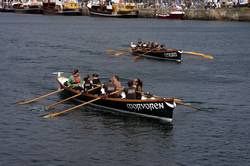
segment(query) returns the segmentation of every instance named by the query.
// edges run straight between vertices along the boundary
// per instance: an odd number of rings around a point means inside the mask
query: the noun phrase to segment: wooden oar
[[[214,59],[214,57],[210,55],[205,54],[196,52],[191,52],[183,51],[184,54],[196,55],[199,56],[209,59]]]
[[[123,50],[125,49],[118,50],[114,50],[109,48],[109,49],[106,50],[108,54],[114,56],[118,57],[127,54],[125,53],[130,53],[130,50]]]
[[[109,55],[114,55],[112,54],[116,51],[110,48],[109,47],[106,51]]]
[[[81,93],[79,93],[63,100],[57,102],[49,105],[47,106],[45,106],[45,110],[48,110],[54,107],[59,104],[60,104],[69,100],[77,97],[81,95]]]
[[[135,55],[133,59],[135,63],[136,62],[142,57],[148,53],[153,51],[156,49],[154,48],[141,54],[137,53]]]
[[[59,112],[52,113],[46,114],[48,115],[43,115],[43,118],[52,118],[63,114],[74,110],[77,108],[81,107],[88,104],[104,98],[107,96],[120,92],[120,90],[116,91],[107,95],[104,95],[97,98],[84,103],[78,105],[73,107]]]
[[[73,110],[77,108],[81,107],[88,104],[98,100],[101,99],[100,97],[89,101],[73,107],[65,110],[63,111],[52,113],[48,114],[43,116],[43,118],[52,118],[60,115]]]
[[[128,50],[123,50],[125,49],[121,50],[123,49],[119,50],[116,51],[111,49],[107,49],[108,54],[114,56],[118,57],[119,56],[127,54],[125,53],[130,53],[131,51],[130,47]],[[154,50],[155,48],[151,49],[150,50],[145,52],[141,54],[137,53],[134,59],[134,61],[136,61],[141,57],[150,52]]]
[[[191,108],[195,110],[200,110],[202,109],[193,106],[189,103],[186,103],[184,102],[180,99],[174,98],[174,102],[177,104],[185,106]],[[155,97],[159,99],[162,99],[162,97],[154,95],[152,96]]]
[[[189,103],[185,103],[180,99],[178,99],[174,98],[174,102],[177,104],[185,106],[191,108],[195,110],[201,110],[201,109],[193,106]]]
[[[57,102],[49,105],[44,107],[46,108],[45,109],[47,110],[52,108],[56,106],[57,105],[72,99],[77,97],[81,95],[83,93],[79,93],[75,95],[70,97]],[[96,89],[101,87],[101,85],[96,85],[98,86],[87,91],[88,92],[90,92]]]
[[[28,99],[16,102],[18,103],[17,104],[23,105],[21,104],[27,104],[41,99],[49,96],[62,91],[65,89],[60,89],[55,91],[54,91],[46,94],[32,99]]]

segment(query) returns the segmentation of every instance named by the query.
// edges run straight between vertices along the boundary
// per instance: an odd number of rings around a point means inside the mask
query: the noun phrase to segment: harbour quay
[[[219,20],[238,21],[250,21],[250,8],[219,8],[217,9],[189,9],[185,11],[185,19],[190,20]]]
[[[55,2],[53,2],[54,8],[51,8],[52,2],[43,1],[36,4],[32,3],[29,4],[25,3],[21,3],[7,2],[3,0],[0,0],[0,12],[11,12],[29,14],[38,14],[61,15],[77,15],[88,16],[92,15],[114,17],[127,17],[150,18],[182,19],[187,20],[209,20],[246,21],[250,21],[250,8],[249,2],[243,6],[240,4],[233,5],[231,4],[225,5],[218,3],[200,3],[193,5],[186,3],[177,4],[173,3],[168,4],[166,3],[153,3],[149,4],[145,3],[126,3],[121,5],[120,3],[109,5],[105,4],[105,3],[98,6],[96,4],[92,4],[88,6],[91,3],[80,3],[76,1],[68,3],[66,1],[64,4]],[[104,11],[100,12],[104,7]]]
[[[184,19],[187,20],[219,20],[238,21],[250,21],[250,8],[245,7],[245,8],[215,8],[208,9],[202,8],[192,9],[188,9],[184,10],[185,12]],[[139,13],[138,17],[143,18],[154,18],[156,13],[160,10],[163,11],[168,12],[168,9],[158,9],[158,10],[151,8],[141,8],[140,10],[139,8]]]

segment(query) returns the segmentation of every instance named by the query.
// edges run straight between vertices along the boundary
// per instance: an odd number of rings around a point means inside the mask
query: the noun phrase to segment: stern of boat
[[[60,86],[59,87],[59,88],[63,88],[64,84],[68,81],[68,78],[63,75],[64,72],[53,72],[55,73],[52,73],[56,75],[56,79],[58,82]]]

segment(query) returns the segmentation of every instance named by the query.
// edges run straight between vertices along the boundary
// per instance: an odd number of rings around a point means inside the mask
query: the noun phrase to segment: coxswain
[[[64,84],[67,86],[72,88],[76,90],[80,90],[80,91],[84,89],[81,87],[82,81],[80,76],[79,71],[80,70],[76,69],[74,70],[73,70],[72,74],[68,79],[68,81]]]
[[[128,82],[128,87],[124,89],[125,95],[126,95],[126,99],[136,99],[136,90],[134,86],[133,88],[133,82],[134,81],[130,80]]]

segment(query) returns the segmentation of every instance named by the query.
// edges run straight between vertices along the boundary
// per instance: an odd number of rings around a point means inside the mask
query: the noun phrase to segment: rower
[[[113,96],[116,97],[120,98],[121,96],[122,91],[124,88],[121,84],[119,77],[120,76],[115,75],[114,74],[111,78],[112,83],[115,85],[116,90],[120,91],[120,93],[117,93]]]
[[[111,78],[108,83],[104,84],[103,89],[104,89],[104,93],[108,95],[108,94],[112,94],[111,93],[116,91],[116,87],[112,81]]]
[[[95,74],[92,74],[92,80],[91,78],[93,88],[97,88],[95,90],[91,91],[92,94],[95,94],[100,95],[101,93],[101,85],[102,87],[101,82],[99,78],[99,75],[97,73],[93,73]],[[100,87],[98,88],[96,87]]]
[[[90,90],[91,88],[92,90],[92,84],[90,78],[90,77],[88,74],[84,79],[84,92],[86,92]]]
[[[161,49],[165,49],[166,48],[164,44],[161,44],[160,47]]]
[[[143,86],[142,82],[139,78],[135,78],[133,81],[133,86],[136,90],[136,99],[141,99],[143,90],[142,88]]]
[[[126,95],[126,99],[136,99],[136,90],[134,86],[133,88],[133,82],[134,81],[130,80],[128,82],[128,87],[124,89],[125,95]]]
[[[112,83],[114,84],[117,90],[122,90],[123,89],[123,85],[122,87],[119,76],[115,75],[114,74],[111,78]]]
[[[95,74],[92,74],[92,83],[95,85],[101,85],[101,80],[100,82],[99,75],[97,73],[93,73]]]
[[[141,47],[142,45],[142,41],[139,40],[137,45],[139,46],[137,47]]]

